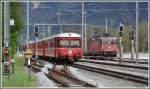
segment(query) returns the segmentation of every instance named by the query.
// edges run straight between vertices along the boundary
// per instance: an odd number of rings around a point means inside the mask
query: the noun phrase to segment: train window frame
[[[116,39],[111,39],[111,44],[116,44]],[[113,42],[115,43],[112,43]]]
[[[74,39],[70,40],[70,47],[73,48],[80,48],[81,46],[81,44],[79,39]],[[78,41],[79,43],[78,42],[78,47],[72,47],[71,42],[72,41]]]
[[[99,40],[102,40],[102,44],[104,45],[109,44],[112,44],[112,41],[114,41],[113,45],[114,44],[116,44],[116,38],[112,37],[103,37]],[[104,39],[106,43],[104,44]],[[107,39],[107,43],[106,41]]]
[[[108,43],[108,37],[103,37],[101,38],[102,40],[102,44],[104,45],[109,44]],[[105,44],[104,43],[104,39],[107,40],[107,43],[105,40]]]
[[[63,48],[68,48],[70,45],[70,41],[67,39],[60,39],[58,42],[58,47]],[[68,41],[68,45],[61,46],[60,42],[65,40],[66,41]],[[67,42],[65,42],[65,43],[66,43]]]

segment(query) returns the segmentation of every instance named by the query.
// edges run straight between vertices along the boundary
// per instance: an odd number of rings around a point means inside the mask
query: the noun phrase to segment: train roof
[[[57,34],[53,36],[55,37],[81,37],[81,35],[76,33],[61,33],[63,34]]]
[[[41,42],[39,41],[50,39],[58,37],[81,37],[81,35],[76,33],[63,33],[61,34],[57,34],[53,36],[42,39],[41,39],[36,42]],[[35,41],[30,41],[30,43],[33,43],[37,41]]]
[[[110,37],[112,36],[108,37],[99,37],[99,39],[116,39],[116,37]]]

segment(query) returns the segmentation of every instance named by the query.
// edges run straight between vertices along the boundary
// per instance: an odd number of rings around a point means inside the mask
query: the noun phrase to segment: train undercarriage
[[[83,55],[86,56],[98,56],[111,57],[117,57],[117,52],[113,51],[108,51],[110,52],[104,51],[106,52],[101,51],[97,52],[99,51],[94,51],[90,52],[87,52]]]

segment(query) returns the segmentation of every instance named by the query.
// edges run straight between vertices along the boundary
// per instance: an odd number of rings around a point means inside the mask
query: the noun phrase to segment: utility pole
[[[150,0],[148,3],[148,40],[149,38],[148,43],[148,48],[149,58],[150,60]]]
[[[139,52],[139,34],[138,21],[139,20],[138,17],[138,0],[136,3],[136,64],[138,64]]]
[[[62,28],[61,21],[60,17],[61,13],[56,13],[58,17],[58,22],[60,25],[60,33],[62,33]]]
[[[82,50],[84,50],[84,48],[85,48],[83,44],[84,44],[84,2],[82,2]]]
[[[9,39],[10,41],[9,37],[10,33],[9,34],[10,29],[9,24],[10,17],[9,13],[10,15],[9,10],[9,2],[4,2],[4,39],[5,47],[7,47],[8,49],[9,45]]]
[[[107,19],[105,20],[106,26],[106,33],[108,33],[108,30]]]
[[[120,23],[120,27],[119,36],[119,46],[120,44],[119,53],[119,62],[122,63],[123,50],[122,41],[123,31],[124,29],[123,24]]]
[[[42,27],[43,35],[43,40],[44,38],[44,30],[45,32],[44,28],[44,24]]]
[[[9,8],[9,2],[4,2],[4,44],[5,46],[3,50],[4,60],[3,58],[4,66],[4,73],[8,73],[9,76],[10,74],[10,67],[9,63],[10,65],[9,60],[9,46],[10,40],[9,42],[10,38],[9,40],[10,36],[9,37],[10,33],[10,26],[9,28],[10,22],[9,23],[10,19],[10,15],[9,11],[10,13]]]
[[[27,2],[27,50],[28,48],[29,44],[28,46],[29,42],[29,2]]]
[[[50,38],[51,35],[51,26],[48,26],[48,34]]]
[[[86,53],[87,49],[87,27],[86,16],[87,12],[84,12],[84,34],[85,32],[84,39],[84,50]]]

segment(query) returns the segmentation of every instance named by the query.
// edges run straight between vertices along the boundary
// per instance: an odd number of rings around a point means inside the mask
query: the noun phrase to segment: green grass
[[[11,74],[9,80],[8,77],[9,76],[3,75],[2,80],[2,87],[36,87],[37,85],[37,80],[33,73],[31,73],[31,78],[29,81],[29,75],[28,77],[29,72],[28,74],[28,69],[24,67],[24,58],[22,57],[17,57],[16,55],[15,73],[13,74]]]

